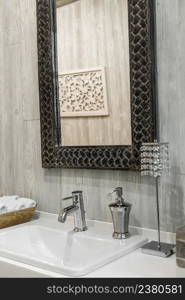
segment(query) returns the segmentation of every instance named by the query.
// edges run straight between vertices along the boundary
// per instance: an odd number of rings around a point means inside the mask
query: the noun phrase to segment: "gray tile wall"
[[[61,197],[68,195],[71,191],[77,188],[83,189],[86,202],[87,217],[99,220],[111,220],[108,208],[108,200],[106,195],[116,186],[123,185],[125,198],[133,204],[131,219],[132,225],[156,229],[155,186],[152,178],[141,178],[139,174],[134,172],[90,170],[46,170],[41,168],[40,132],[37,63],[36,20],[35,0],[1,0],[0,11],[0,155],[1,159],[0,176],[0,194],[18,194],[36,199],[39,204],[39,209],[49,212],[57,212]],[[157,0],[157,20],[159,99],[159,106],[161,141],[170,141],[171,153],[171,174],[162,179],[160,190],[161,222],[163,230],[174,231],[176,227],[185,223],[185,161],[184,157],[185,151],[185,89],[185,60],[184,56],[185,40],[185,21],[184,17],[185,11],[185,0]]]

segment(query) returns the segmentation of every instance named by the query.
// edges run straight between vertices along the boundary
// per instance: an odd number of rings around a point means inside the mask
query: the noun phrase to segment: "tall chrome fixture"
[[[72,199],[73,204],[69,206],[64,208],[61,208],[59,212],[58,221],[64,223],[66,220],[68,215],[73,213],[74,219],[74,231],[76,232],[85,231],[88,229],[86,224],[85,215],[84,203],[83,199],[83,195],[82,191],[73,191],[72,194],[72,196],[68,197],[62,199],[61,202],[64,201]]]
[[[148,254],[160,256],[167,257],[174,253],[174,249],[175,245],[161,242],[160,229],[160,220],[159,197],[159,180],[164,171],[169,172],[169,143],[159,143],[155,141],[154,143],[143,143],[141,147],[141,176],[152,176],[155,178],[156,192],[157,219],[158,233],[158,241],[152,241],[148,243],[142,247],[142,252]]]

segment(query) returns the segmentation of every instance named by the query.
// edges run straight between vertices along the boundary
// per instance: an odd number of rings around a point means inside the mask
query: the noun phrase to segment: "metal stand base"
[[[175,245],[166,243],[160,243],[160,247],[159,248],[159,243],[156,241],[152,241],[144,245],[141,249],[142,249],[142,253],[152,255],[163,257],[168,257],[173,254],[175,253]]]
[[[125,233],[121,233],[113,232],[113,235],[112,235],[114,239],[125,239],[130,237],[130,233],[129,232]]]

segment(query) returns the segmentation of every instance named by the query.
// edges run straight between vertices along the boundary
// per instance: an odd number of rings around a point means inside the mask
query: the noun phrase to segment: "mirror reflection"
[[[130,106],[130,83],[129,52],[128,15],[128,0],[56,0],[57,8],[57,30],[58,74],[61,125],[62,139],[62,146],[94,146],[131,145],[132,138],[131,133]]]

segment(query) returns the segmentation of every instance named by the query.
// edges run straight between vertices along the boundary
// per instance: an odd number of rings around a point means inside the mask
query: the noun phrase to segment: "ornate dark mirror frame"
[[[130,66],[131,108],[132,146],[119,146],[65,147],[61,146],[61,136],[59,112],[58,101],[58,93],[56,42],[56,11],[55,0],[37,0],[38,48],[39,81],[40,93],[40,108],[41,132],[42,166],[45,168],[65,168],[120,169],[139,170],[140,166],[140,157],[139,150],[142,142],[152,142],[156,137],[156,114],[155,69],[155,60],[154,41],[155,33],[154,29],[155,17],[155,9],[153,0],[128,0],[129,12],[129,33],[130,55]]]

